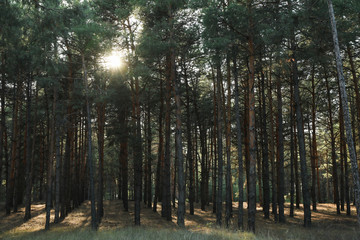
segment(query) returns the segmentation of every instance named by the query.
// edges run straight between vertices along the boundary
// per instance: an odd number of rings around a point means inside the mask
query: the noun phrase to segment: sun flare
[[[119,69],[123,67],[125,65],[124,60],[124,55],[122,52],[116,51],[112,51],[110,54],[104,57],[104,66],[109,69]]]

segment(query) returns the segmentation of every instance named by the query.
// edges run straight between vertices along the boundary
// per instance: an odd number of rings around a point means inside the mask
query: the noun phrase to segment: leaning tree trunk
[[[359,177],[358,164],[356,158],[356,154],[353,139],[351,125],[346,88],[344,76],[343,71],[342,62],[339,45],[336,25],[333,7],[332,0],[327,0],[328,5],[333,37],[334,45],[334,50],[336,57],[336,63],[338,75],[338,80],[339,82],[342,101],[344,119],[346,132],[346,139],[348,147],[349,152],[353,178],[354,188],[354,194],[356,205],[358,221],[358,224],[360,224],[360,182]]]

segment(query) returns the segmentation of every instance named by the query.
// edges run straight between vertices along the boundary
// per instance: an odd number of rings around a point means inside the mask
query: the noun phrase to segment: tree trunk
[[[2,65],[1,72],[1,114],[0,135],[0,181],[2,184],[2,174],[3,164],[4,150],[4,138],[6,130],[6,124],[5,99],[6,86],[5,71],[5,57],[6,56],[2,55],[1,64]],[[5,170],[6,174],[8,171],[7,160],[6,158],[5,165]],[[5,176],[6,184],[7,187],[8,185],[7,176]],[[6,195],[7,191],[5,194]]]
[[[284,207],[285,182],[284,165],[284,145],[283,141],[284,141],[283,131],[282,100],[281,85],[281,81],[280,76],[278,76],[277,81],[277,118],[278,130],[277,135],[278,139],[277,144],[277,154],[278,158],[277,165],[278,179],[277,177],[278,183],[278,196],[279,216],[279,222],[283,223],[285,222]]]
[[[294,146],[296,144],[294,136],[294,127],[293,129],[294,121],[294,113],[293,100],[294,102],[293,95],[293,86],[294,85],[290,84],[290,96],[291,94],[290,101],[290,117],[289,115],[290,121],[290,170],[290,217],[294,217],[294,191],[295,193],[294,184],[295,186],[294,177],[294,166],[295,154],[296,154]]]
[[[217,53],[216,66],[216,86],[217,92],[216,96],[217,100],[216,102],[217,108],[217,140],[218,162],[218,175],[217,192],[216,211],[216,224],[220,226],[221,226],[222,222],[222,198],[223,170],[223,153],[222,130],[222,110],[223,112],[222,105],[222,101],[221,84],[222,80],[221,67],[221,60],[219,54],[220,53]]]
[[[232,191],[231,176],[232,178],[231,171],[231,84],[230,63],[230,58],[231,57],[227,56],[227,103],[226,110],[224,109],[226,112],[226,119],[225,117],[226,125],[226,154],[227,158],[226,175],[226,206],[225,223],[226,227],[229,227],[230,220],[232,213]],[[225,103],[225,98],[224,101]]]
[[[140,108],[139,81],[137,76],[135,79],[135,88],[136,94],[135,98],[136,102],[135,101],[136,113],[136,141],[134,151],[135,149],[134,160],[134,170],[135,202],[135,225],[140,225],[140,204],[142,196],[142,160],[143,156],[142,151],[142,146],[141,123],[141,110]]]
[[[304,227],[311,227],[311,221],[310,200],[310,196],[308,186],[308,179],[306,161],[305,139],[304,136],[303,122],[301,108],[301,101],[300,97],[299,84],[297,64],[295,53],[296,50],[295,41],[292,42],[294,50],[293,57],[293,73],[294,93],[295,107],[296,115],[297,131],[299,148],[300,162],[301,171],[302,187],[303,200],[304,210]]]
[[[329,8],[329,12],[332,30],[333,39],[334,43],[334,50],[336,57],[336,63],[338,75],[338,80],[340,85],[340,89],[342,101],[346,132],[346,138],[349,152],[353,178],[356,207],[357,210],[358,224],[360,224],[360,185],[358,165],[356,158],[356,154],[354,146],[351,127],[351,123],[349,113],[348,101],[347,97],[345,81],[342,66],[342,62],[339,45],[336,25],[334,13],[332,2],[331,0],[327,0]]]
[[[211,146],[213,146],[213,196],[213,213],[216,213],[217,201],[217,165],[218,161],[217,156],[217,128],[218,122],[217,115],[218,117],[217,110],[217,103],[216,88],[216,84],[215,75],[213,70],[212,68],[213,86],[213,135],[213,141]]]
[[[177,224],[181,227],[185,227],[184,219],[185,211],[185,186],[184,171],[183,167],[184,163],[183,156],[182,135],[181,122],[181,103],[180,94],[178,86],[179,85],[178,80],[175,76],[175,58],[173,50],[171,52],[171,61],[173,66],[171,69],[171,77],[175,92],[176,114],[176,127],[175,132],[176,142],[176,146],[178,177],[178,190],[179,194],[178,201]],[[189,96],[187,79],[186,78],[187,98],[187,115],[189,114],[188,109],[189,111]],[[189,124],[188,127],[189,129]],[[189,152],[189,147],[188,150]],[[175,181],[174,184],[175,186]]]
[[[120,144],[120,160],[122,172],[121,174],[122,176],[122,194],[123,206],[125,211],[128,211],[128,142],[126,137]]]
[[[337,214],[340,214],[339,193],[338,186],[337,165],[336,158],[335,138],[333,126],[332,109],[332,103],[328,78],[326,75],[326,69],[324,70],[325,74],[325,79],[327,94],[328,108],[329,118],[330,140],[331,138],[331,154],[333,169],[332,175],[333,181],[333,185],[334,203],[336,204],[337,210]]]
[[[11,157],[10,174],[8,177],[9,185],[8,190],[6,196],[6,214],[9,215],[10,213],[11,206],[16,207],[13,202],[15,190],[15,180],[16,176],[15,176],[17,157],[18,134],[18,116],[20,101],[20,94],[22,90],[22,83],[20,82],[19,81],[16,87],[16,92],[15,89],[15,85],[14,88],[14,102],[13,111],[12,130],[12,134]]]
[[[151,121],[151,113],[150,93],[148,99],[147,119],[148,128],[147,139],[147,152],[148,158],[147,162],[148,168],[147,166],[148,171],[147,180],[147,198],[148,196],[147,203],[147,207],[150,208],[151,208],[152,200],[152,140]]]
[[[158,132],[159,136],[158,153],[158,160],[156,173],[155,192],[153,208],[153,211],[156,212],[157,210],[157,203],[161,198],[162,182],[162,176],[163,172],[162,168],[163,168],[164,157],[163,130],[163,107],[164,109],[163,102],[163,82],[164,81],[160,80],[160,102],[159,117]]]
[[[25,210],[24,221],[28,221],[31,217],[31,201],[32,179],[32,173],[31,175],[32,170],[31,168],[33,159],[31,159],[32,153],[31,151],[32,147],[32,140],[31,138],[35,139],[33,133],[33,128],[31,118],[31,86],[32,82],[29,78],[27,83],[26,98],[27,98],[26,117],[27,121],[26,126],[26,133],[27,131],[26,140],[26,185],[25,206]]]
[[[356,105],[355,103],[356,108],[357,118],[357,128],[360,129],[360,97],[358,80],[357,78],[355,65],[353,60],[352,51],[349,43],[347,46],[347,50],[346,50],[348,55],[351,69],[352,77],[354,85],[355,99]],[[358,131],[358,135],[360,132],[360,131]],[[354,136],[355,138],[355,133]],[[356,147],[356,144],[355,145]],[[359,162],[358,163],[359,165]]]
[[[171,110],[171,102],[172,82],[174,82],[175,72],[175,68],[174,64],[173,59],[175,59],[174,53],[172,51],[167,55],[166,62],[167,66],[166,67],[166,91],[165,126],[165,155],[163,173],[163,179],[162,206],[162,210],[161,215],[167,219],[165,220],[171,221],[172,216],[171,215],[171,190],[170,181],[171,183],[170,174],[170,164],[171,166],[170,158],[171,154],[170,153],[171,130],[170,126],[171,122],[170,120]]]
[[[345,181],[344,170],[344,164],[346,153],[345,151],[344,153],[344,146],[346,151],[345,135],[344,130],[344,121],[343,110],[341,102],[341,96],[340,87],[338,84],[339,92],[339,100],[340,104],[339,111],[340,139],[339,138],[340,152],[340,210],[343,211],[345,210],[345,184],[344,179]]]
[[[97,220],[95,202],[96,197],[95,195],[94,172],[93,168],[92,149],[92,133],[90,105],[88,84],[87,73],[86,65],[84,57],[84,55],[82,55],[82,65],[84,82],[85,86],[86,96],[86,104],[87,124],[88,130],[87,134],[88,148],[88,152],[87,157],[89,172],[90,190],[91,212],[91,226],[92,230],[97,230],[98,224],[97,225]]]
[[[61,118],[60,120],[60,115],[57,111],[57,113],[55,113],[55,141],[56,161],[56,167],[55,178],[56,176],[55,183],[55,212],[54,223],[58,223],[60,219],[59,218],[60,197],[60,189],[61,169],[62,162],[60,144],[61,135],[60,124]]]
[[[240,120],[239,94],[238,73],[236,58],[237,58],[236,54],[234,54],[233,59],[233,73],[235,85],[234,93],[235,97],[235,114],[236,124],[237,146],[238,168],[238,172],[239,170],[238,177],[239,193],[238,208],[238,229],[243,229],[243,166],[242,145],[242,136]]]
[[[316,164],[318,160],[317,151],[316,130],[316,108],[315,101],[316,103],[315,82],[315,66],[313,66],[312,69],[311,77],[312,87],[312,152],[311,157],[312,177],[312,190],[311,188],[312,195],[313,211],[317,211],[316,204],[316,189],[317,173],[316,168],[317,170],[317,166]],[[318,190],[318,198],[320,197],[319,193],[320,193]],[[310,128],[309,131],[310,133]]]
[[[53,94],[52,111],[51,124],[50,129],[51,127],[51,132],[49,144],[49,154],[47,174],[47,187],[46,208],[46,217],[45,230],[49,230],[50,228],[50,214],[52,199],[52,179],[53,165],[54,151],[55,131],[55,116],[57,101],[57,90],[55,86],[53,88]]]
[[[106,106],[104,102],[100,102],[102,103],[97,103],[97,112],[98,116],[97,117],[98,129],[97,127],[98,133],[97,132],[98,140],[98,152],[99,156],[98,177],[98,193],[97,212],[97,219],[99,224],[104,214],[103,203],[103,198],[104,192],[103,185],[104,159],[104,142],[105,120],[105,116]]]
[[[269,160],[268,139],[266,113],[265,89],[265,77],[264,72],[261,72],[261,90],[262,106],[262,110],[261,117],[263,141],[262,144],[262,169],[263,191],[263,204],[264,218],[269,220],[270,199],[269,173]]]
[[[192,137],[191,130],[192,126],[191,122],[190,103],[190,96],[189,85],[187,75],[186,61],[183,59],[183,69],[186,91],[186,116],[187,134],[186,132],[187,140],[187,160],[189,164],[189,195],[189,199],[190,215],[194,215],[194,204],[195,198],[194,179],[194,161],[192,151],[193,147],[192,142]]]
[[[270,139],[270,153],[271,173],[272,197],[272,213],[274,216],[274,221],[276,222],[278,221],[277,206],[277,196],[276,179],[275,162],[274,158],[275,154],[274,137],[272,136],[275,136],[273,122],[274,122],[273,109],[272,88],[272,71],[271,67],[272,63],[272,59],[270,59],[269,81],[268,91],[270,118],[270,137],[271,135]]]
[[[253,232],[255,232],[255,225],[256,203],[256,141],[255,136],[256,132],[255,125],[255,96],[254,92],[255,82],[255,67],[254,65],[255,61],[254,38],[252,31],[253,25],[254,23],[252,17],[252,9],[251,5],[253,0],[247,0],[247,6],[249,14],[249,19],[250,33],[248,37],[249,68],[249,82],[248,86],[249,92],[248,91],[249,97],[249,113],[248,117],[249,121],[249,150],[250,154],[249,163],[249,180],[248,185],[249,190],[248,211],[248,229]]]

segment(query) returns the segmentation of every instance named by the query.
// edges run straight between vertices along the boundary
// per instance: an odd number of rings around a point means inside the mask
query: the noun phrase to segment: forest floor
[[[295,218],[288,217],[289,213],[289,203],[285,207],[286,223],[281,224],[273,222],[273,219],[265,220],[262,213],[262,208],[258,205],[256,217],[256,235],[235,231],[237,223],[237,203],[234,203],[233,209],[234,213],[229,231],[215,225],[216,217],[212,212],[212,206],[207,206],[207,211],[201,211],[198,204],[195,205],[195,213],[192,217],[188,212],[185,217],[186,235],[185,239],[237,239],[241,238],[246,239],[308,239],[321,240],[342,239],[346,240],[355,239],[360,239],[360,229],[357,224],[355,207],[351,206],[351,216],[347,216],[345,212],[340,215],[336,215],[336,208],[334,204],[317,204],[318,210],[312,213],[312,227],[308,229],[303,228],[303,214],[302,209],[295,209]],[[129,212],[124,211],[122,205],[122,201],[116,200],[104,202],[104,216],[99,227],[99,232],[118,231],[122,229],[130,229],[132,230],[122,233],[130,237],[120,239],[137,239],[133,237],[134,233],[150,230],[156,235],[151,239],[167,239],[173,237],[164,237],[162,231],[180,232],[177,235],[184,237],[176,224],[176,208],[173,212],[173,220],[170,222],[161,217],[161,206],[158,204],[158,212],[156,213],[142,205],[141,214],[141,229],[133,228],[134,215],[133,206],[133,202],[129,201]],[[41,234],[45,234],[43,230],[45,223],[45,216],[44,203],[34,203],[32,206],[32,218],[27,222],[23,222],[24,208],[20,208],[17,213],[13,213],[9,216],[5,216],[4,211],[1,209],[0,220],[0,239],[10,239],[14,238],[29,239],[37,239]],[[87,202],[71,212],[63,221],[57,224],[51,224],[51,232],[60,233],[79,231],[87,231],[90,227],[90,204]],[[99,239],[112,238],[107,235],[102,237],[91,235],[82,236],[78,235],[72,239]],[[244,203],[244,223],[247,224],[246,213],[246,203]],[[52,222],[55,214],[52,210],[51,217]],[[59,239],[55,234],[50,238]],[[38,239],[49,239],[49,235],[46,237]],[[148,239],[148,233],[144,239]],[[69,237],[65,237],[62,239],[69,239]]]

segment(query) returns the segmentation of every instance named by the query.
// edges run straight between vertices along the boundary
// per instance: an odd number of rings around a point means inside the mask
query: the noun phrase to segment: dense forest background
[[[194,215],[194,205],[199,202],[202,210],[216,212],[216,224],[228,226],[233,216],[233,202],[238,202],[237,228],[255,231],[256,205],[261,205],[264,218],[271,218],[276,222],[285,222],[294,215],[294,209],[303,207],[305,227],[311,226],[311,211],[317,211],[317,203],[335,203],[338,214],[350,214],[350,206],[355,203],[359,217],[360,189],[358,165],[360,146],[360,98],[359,85],[360,47],[360,0],[261,0],[94,0],[90,1],[28,0],[17,1],[0,0],[0,77],[1,81],[0,172],[0,202],[4,202],[7,215],[17,213],[19,205],[25,205],[24,220],[30,220],[32,202],[46,201],[46,229],[50,228],[50,210],[55,209],[55,223],[59,222],[86,200],[91,200],[91,227],[96,229],[104,213],[103,200],[122,199],[124,211],[128,210],[130,201],[134,201],[134,224],[141,225],[141,208],[151,208],[167,220],[172,221],[172,211],[177,211],[177,225],[184,227],[185,210]],[[284,202],[290,202],[290,216],[284,214]],[[247,210],[247,222],[242,218]]]

